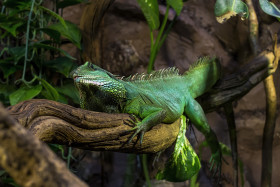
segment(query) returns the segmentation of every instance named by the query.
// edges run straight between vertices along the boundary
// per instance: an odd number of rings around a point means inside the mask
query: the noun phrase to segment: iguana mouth
[[[75,76],[73,78],[75,82],[78,78],[83,77],[81,76]]]

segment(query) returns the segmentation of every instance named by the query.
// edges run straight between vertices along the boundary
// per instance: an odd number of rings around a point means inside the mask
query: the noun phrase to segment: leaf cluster
[[[25,100],[31,99],[35,97],[59,101],[65,103],[71,102],[72,104],[79,103],[78,94],[76,93],[71,80],[67,79],[70,72],[77,66],[75,62],[76,59],[67,52],[61,48],[61,44],[71,43],[79,50],[81,50],[81,33],[78,27],[74,24],[62,18],[63,8],[80,3],[84,2],[84,0],[53,1],[54,5],[53,10],[46,8],[43,1],[35,0],[25,0],[21,1],[11,0],[5,0],[2,4],[0,15],[0,101],[7,105],[13,105]]]
[[[215,15],[217,19],[218,22],[223,23],[233,16],[238,15],[242,16],[241,17],[241,19],[247,19],[249,15],[249,13],[247,5],[241,0],[217,0],[215,6]],[[259,0],[259,3],[262,10],[267,14],[276,17],[278,20],[280,17],[280,11],[273,2],[271,2],[267,0]]]

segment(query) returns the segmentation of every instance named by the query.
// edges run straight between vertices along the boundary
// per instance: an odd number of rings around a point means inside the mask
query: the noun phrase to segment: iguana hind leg
[[[221,152],[218,140],[215,134],[208,124],[206,117],[203,110],[198,102],[194,99],[189,99],[186,105],[185,110],[186,115],[188,116],[190,120],[195,126],[199,131],[203,133],[210,148],[212,153],[211,160],[210,158],[211,170],[214,165],[215,165],[216,169],[215,168],[214,173],[221,170]]]

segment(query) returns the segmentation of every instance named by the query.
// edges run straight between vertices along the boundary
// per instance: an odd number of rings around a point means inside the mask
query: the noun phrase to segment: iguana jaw
[[[104,80],[104,77],[100,77],[98,76],[94,77],[82,76],[77,76],[79,75],[75,76],[74,74],[73,78],[76,84],[81,84],[81,83],[89,85],[98,86],[102,86],[106,84],[107,82],[102,81],[103,78]]]
[[[73,78],[75,82],[80,82],[76,79],[78,79],[83,76],[73,76]]]

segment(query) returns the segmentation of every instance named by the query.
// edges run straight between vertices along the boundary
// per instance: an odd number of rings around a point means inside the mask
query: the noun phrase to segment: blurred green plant
[[[63,19],[58,13],[62,14],[65,7],[83,2],[83,0],[53,1],[55,10],[51,10],[45,7],[42,0],[24,0],[20,1],[12,0],[4,0],[1,5],[0,24],[0,101],[7,105],[13,105],[25,100],[35,98],[44,98],[70,104],[79,104],[79,99],[71,80],[67,78],[71,70],[76,68],[75,58],[67,52],[60,48],[62,44],[71,43],[81,51],[81,34],[79,28],[74,24]]]
[[[222,23],[226,21],[231,17],[237,15],[237,14],[241,16],[242,19],[247,19],[249,15],[249,13],[247,5],[241,0],[217,0],[215,6],[215,15],[217,19],[218,22]],[[274,3],[267,0],[259,0],[259,3],[262,10],[267,14],[276,17],[279,21],[280,17],[280,11]]]
[[[81,34],[79,28],[73,23],[64,20],[61,16],[65,7],[84,2],[86,0],[70,0],[60,1],[54,0],[54,10],[46,9],[42,0],[24,0],[20,1],[12,0],[5,0],[1,3],[0,23],[0,101],[6,105],[13,105],[25,100],[35,98],[44,98],[57,101],[68,104],[79,104],[79,98],[71,79],[66,79],[72,69],[76,68],[75,58],[65,51],[60,48],[62,44],[71,43],[81,51]],[[71,159],[73,159],[71,147],[67,148],[67,157],[63,156],[66,148],[61,145],[55,145],[53,144],[49,146],[56,152],[61,152],[62,158],[66,160],[69,169]],[[4,170],[0,170],[0,174],[1,184],[11,186],[18,186],[14,181]]]
[[[248,8],[246,4],[243,1],[239,0],[217,0],[215,4],[215,14],[216,18],[219,23],[222,23],[228,20],[229,18],[238,14],[241,16],[241,19],[247,19],[249,15]]]
[[[275,17],[280,21],[280,11],[275,4],[267,0],[259,0],[260,6],[263,11],[267,14]]]
[[[147,71],[149,73],[153,70],[156,57],[167,36],[175,22],[178,16],[181,12],[183,7],[183,2],[187,1],[185,0],[166,0],[166,11],[163,19],[161,23],[160,24],[159,13],[159,8],[158,1],[156,0],[137,0],[137,1],[140,6],[149,26],[150,30],[151,49],[150,53],[150,57]],[[169,24],[167,27],[167,24],[170,7],[172,7],[176,13],[176,14],[173,19]],[[157,35],[155,40],[154,38],[154,34],[158,29],[158,33]]]

